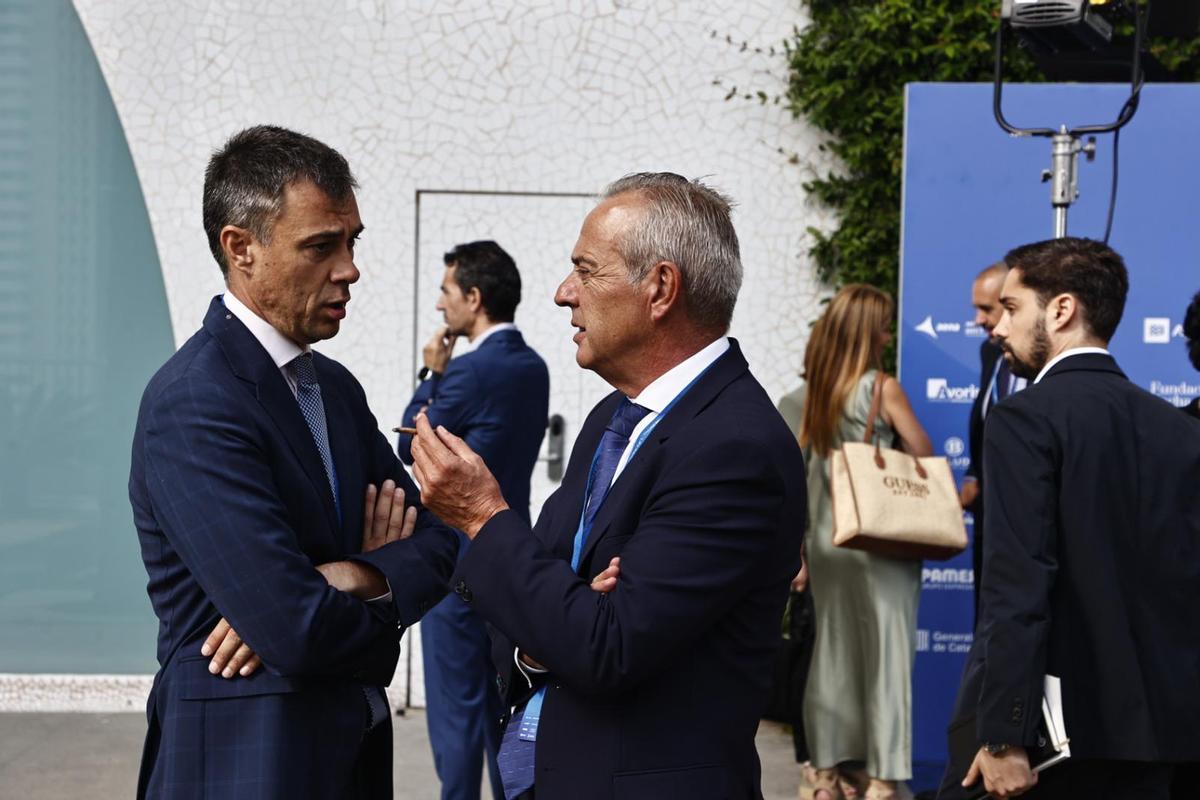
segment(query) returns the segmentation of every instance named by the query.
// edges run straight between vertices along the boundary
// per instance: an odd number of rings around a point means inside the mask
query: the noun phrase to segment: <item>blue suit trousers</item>
[[[494,800],[504,800],[496,759],[502,733],[499,721],[502,713],[501,700],[495,684],[495,671],[490,658],[490,641],[483,621],[457,596],[451,594],[427,613],[420,625],[427,709],[427,725],[437,773],[442,785],[441,800],[480,800],[482,765],[486,759]]]

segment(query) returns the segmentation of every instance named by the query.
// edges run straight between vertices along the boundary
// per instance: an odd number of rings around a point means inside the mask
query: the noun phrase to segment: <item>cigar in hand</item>
[[[417,429],[414,427],[394,427],[392,431],[400,434],[415,435],[417,434]]]

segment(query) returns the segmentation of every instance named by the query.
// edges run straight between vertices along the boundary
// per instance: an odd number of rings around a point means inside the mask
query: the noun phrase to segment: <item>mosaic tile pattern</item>
[[[152,676],[107,675],[0,674],[0,712],[93,712],[97,713],[144,712],[148,695],[152,684]]]
[[[319,348],[348,365],[362,381],[382,425],[398,418],[411,392],[417,350],[429,333],[433,297],[415,269],[416,191],[439,189],[515,192],[598,192],[608,181],[632,171],[669,170],[706,179],[733,197],[747,275],[733,327],[759,379],[774,397],[793,385],[821,290],[812,277],[804,228],[829,222],[806,199],[800,184],[826,163],[815,132],[792,119],[782,105],[745,98],[761,89],[769,99],[784,90],[784,58],[769,51],[804,21],[793,0],[748,0],[734,4],[657,0],[543,0],[433,3],[428,0],[301,0],[272,6],[243,0],[75,0],[120,114],[145,194],[159,252],[176,339],[180,344],[198,327],[210,296],[223,290],[199,221],[203,166],[212,150],[237,129],[265,121],[311,133],[346,154],[361,184],[359,204],[367,229],[359,249],[362,274],[340,336]],[[544,243],[550,229],[513,204],[512,228],[504,228],[503,204],[474,219],[444,204],[442,217],[422,217],[441,240],[423,242],[422,270],[452,243],[480,237],[484,223],[505,244]],[[526,274],[531,283],[548,284],[563,270],[574,232],[545,254],[549,276]],[[522,307],[523,325],[559,325],[559,313],[550,305],[535,310],[532,296]],[[572,227],[562,214],[554,217],[554,231]],[[587,202],[570,209],[581,221]],[[558,385],[580,380],[551,375]]]

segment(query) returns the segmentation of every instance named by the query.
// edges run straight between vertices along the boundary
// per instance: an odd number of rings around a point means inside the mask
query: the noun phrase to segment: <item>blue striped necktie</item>
[[[314,440],[330,486],[338,519],[342,519],[339,496],[337,473],[332,457],[326,420],[322,397],[311,352],[302,354],[289,362],[296,384],[296,398],[302,414]]]
[[[622,398],[603,434],[596,452],[584,500],[586,504],[575,538],[571,569],[578,570],[582,553],[595,518],[608,493],[621,457],[629,443],[632,431],[650,410]],[[537,730],[545,687],[542,687],[509,722],[504,732],[497,759],[506,799],[512,800],[532,787],[535,781],[534,760]]]

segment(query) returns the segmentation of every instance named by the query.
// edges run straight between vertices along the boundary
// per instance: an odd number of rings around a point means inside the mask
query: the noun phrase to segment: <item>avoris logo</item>
[[[979,392],[979,387],[972,383],[966,386],[951,386],[946,378],[928,378],[926,386],[926,399],[933,402],[954,403],[972,403]]]

